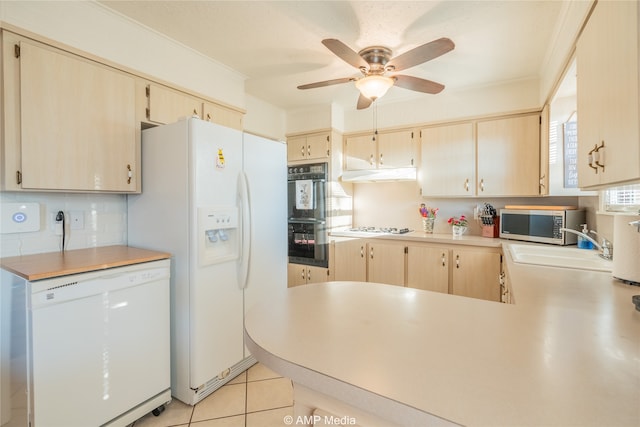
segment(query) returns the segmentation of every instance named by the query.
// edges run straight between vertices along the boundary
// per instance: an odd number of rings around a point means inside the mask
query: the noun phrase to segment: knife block
[[[481,229],[482,229],[481,235],[484,237],[497,238],[499,235],[499,217],[496,217],[492,220],[495,222],[491,225],[481,225]]]

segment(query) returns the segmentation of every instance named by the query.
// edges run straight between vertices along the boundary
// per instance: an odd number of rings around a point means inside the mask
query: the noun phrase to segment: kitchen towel
[[[313,180],[295,180],[296,194],[296,209],[301,210],[306,210],[313,209]]]
[[[613,276],[622,280],[640,283],[640,263],[637,261],[640,260],[640,233],[636,227],[629,225],[629,222],[640,220],[640,215],[616,215],[614,219],[613,254]]]

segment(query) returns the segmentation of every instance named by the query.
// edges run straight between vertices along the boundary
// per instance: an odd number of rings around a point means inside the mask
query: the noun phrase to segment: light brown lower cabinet
[[[405,282],[405,246],[400,244],[375,242],[369,242],[367,245],[367,278],[369,282],[381,283],[404,286]]]
[[[497,252],[492,252],[481,249],[463,249],[457,248],[452,250],[451,263],[451,282],[452,286],[451,291],[452,294],[482,299],[499,302],[501,290],[500,286],[501,264],[501,254]]]
[[[449,266],[450,250],[446,248],[423,246],[417,246],[409,245],[407,251],[407,287],[439,292],[445,293],[449,293]]]
[[[334,243],[334,266],[335,280],[346,281],[367,281],[367,244],[365,240],[359,239],[353,239]]]
[[[407,242],[383,242],[373,239],[356,239],[335,243],[335,253],[334,274],[335,280],[360,281],[383,283],[494,301],[500,301],[501,287],[502,258],[499,248],[492,248],[451,245],[416,244]]]
[[[332,280],[329,269],[327,268],[311,266],[306,265],[289,263],[288,266],[288,287],[292,287],[312,283],[324,282]]]

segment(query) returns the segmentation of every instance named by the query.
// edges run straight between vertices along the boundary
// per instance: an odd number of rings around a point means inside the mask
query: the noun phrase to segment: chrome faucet
[[[602,240],[602,245],[600,244],[594,239],[588,235],[580,231],[575,230],[566,228],[560,228],[560,232],[569,232],[581,236],[585,238],[595,245],[597,249],[601,252],[600,256],[605,259],[612,260],[613,258],[613,248],[611,242],[604,238]],[[593,231],[590,231],[595,234],[597,234]]]

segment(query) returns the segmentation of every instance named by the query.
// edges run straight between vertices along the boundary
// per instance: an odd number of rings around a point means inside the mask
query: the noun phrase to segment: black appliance
[[[327,174],[328,167],[327,163],[318,163],[316,164],[294,165],[288,167],[288,254],[290,263],[304,264],[322,267],[328,267],[328,246],[326,214]]]

